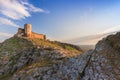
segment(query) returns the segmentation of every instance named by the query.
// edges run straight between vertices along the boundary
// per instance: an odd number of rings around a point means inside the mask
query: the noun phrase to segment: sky
[[[85,40],[86,42],[83,43],[82,41],[80,43],[79,41],[80,38],[82,38],[86,39],[86,35],[87,36],[92,37],[97,36],[111,32],[118,31],[120,31],[120,0],[0,0],[0,41],[2,41],[14,35],[19,27],[23,28],[23,27],[25,23],[29,23],[32,24],[33,28],[33,31],[39,33],[46,34],[48,38],[52,40],[56,40],[65,42],[69,40],[75,39],[79,39],[77,40],[79,43],[83,44],[87,44],[89,43],[91,44],[95,44],[95,41],[89,42],[91,41]],[[87,39],[91,39],[92,38],[87,38]]]

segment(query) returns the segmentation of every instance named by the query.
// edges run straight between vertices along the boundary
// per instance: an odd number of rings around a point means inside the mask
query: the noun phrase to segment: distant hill
[[[95,48],[95,45],[78,45],[84,52]]]

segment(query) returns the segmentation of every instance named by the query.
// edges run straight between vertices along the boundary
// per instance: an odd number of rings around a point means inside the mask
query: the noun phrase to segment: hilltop
[[[33,70],[34,69],[38,67],[44,67],[53,66],[51,65],[55,64],[60,61],[66,57],[73,57],[78,55],[82,53],[83,51],[78,47],[74,45],[63,43],[57,41],[41,40],[43,39],[34,38],[36,39],[30,38],[24,38],[16,37],[12,37],[12,38],[5,40],[2,44],[1,42],[0,47],[0,76],[1,74],[0,79],[6,79],[6,80],[12,76],[15,72],[16,74],[18,73],[22,70],[25,71],[26,69],[31,70],[31,68],[29,69],[30,66],[33,66]],[[10,79],[12,80],[12,78]]]
[[[78,47],[74,45],[53,41],[37,39],[23,38],[13,37],[7,40],[0,44],[0,80],[48,80],[119,80],[120,78],[120,62],[119,64],[120,58],[120,33],[118,33],[114,35],[111,35],[99,41],[96,45],[94,50],[90,50],[86,52],[84,52]]]
[[[12,38],[5,40],[2,44],[1,42],[0,46],[1,44],[0,49],[1,54],[3,54],[7,55],[5,54],[9,55],[13,54],[17,52],[23,51],[32,47],[36,48],[45,49],[54,49],[64,51],[67,53],[68,52],[69,53],[70,52],[75,53],[79,53],[83,51],[77,46],[71,44],[63,43],[56,41],[43,40],[38,38],[32,39],[34,38],[24,38],[16,37],[12,37]],[[70,56],[69,54],[68,56]]]

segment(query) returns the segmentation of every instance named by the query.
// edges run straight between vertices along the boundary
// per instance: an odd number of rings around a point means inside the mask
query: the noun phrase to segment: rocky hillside
[[[28,71],[27,73],[22,73],[25,76],[23,77],[27,77],[27,75],[32,75],[30,74],[31,73],[35,71],[34,69],[43,67],[47,67],[52,66],[65,58],[73,57],[81,54],[83,51],[78,47],[70,44],[62,43],[56,41],[52,41],[36,39],[31,39],[23,38],[13,37],[9,39],[0,44],[0,80],[13,80],[13,75],[15,75],[20,74],[23,70],[23,72],[25,71],[26,72],[26,69],[28,69]],[[29,74],[28,72],[30,71],[31,72]],[[30,67],[32,68],[29,68]]]
[[[45,41],[36,39],[29,39],[17,38],[12,38],[7,40],[1,44],[0,45],[0,80],[120,80],[120,62],[119,64],[120,58],[120,33],[116,33],[118,34],[108,36],[108,37],[102,40],[97,43],[95,49],[93,50],[88,51],[84,53],[82,53],[82,50],[76,46],[68,44],[66,44],[58,42]],[[14,44],[14,39],[15,39],[15,43]]]

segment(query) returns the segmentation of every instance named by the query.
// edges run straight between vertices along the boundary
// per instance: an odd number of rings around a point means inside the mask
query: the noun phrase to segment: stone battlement
[[[30,24],[26,24],[25,23],[24,28],[25,29],[19,28],[18,29],[17,35],[16,33],[15,36],[20,37],[34,38],[38,38],[41,39],[46,40],[46,35],[42,34],[37,34],[39,33],[32,32],[32,25]]]

